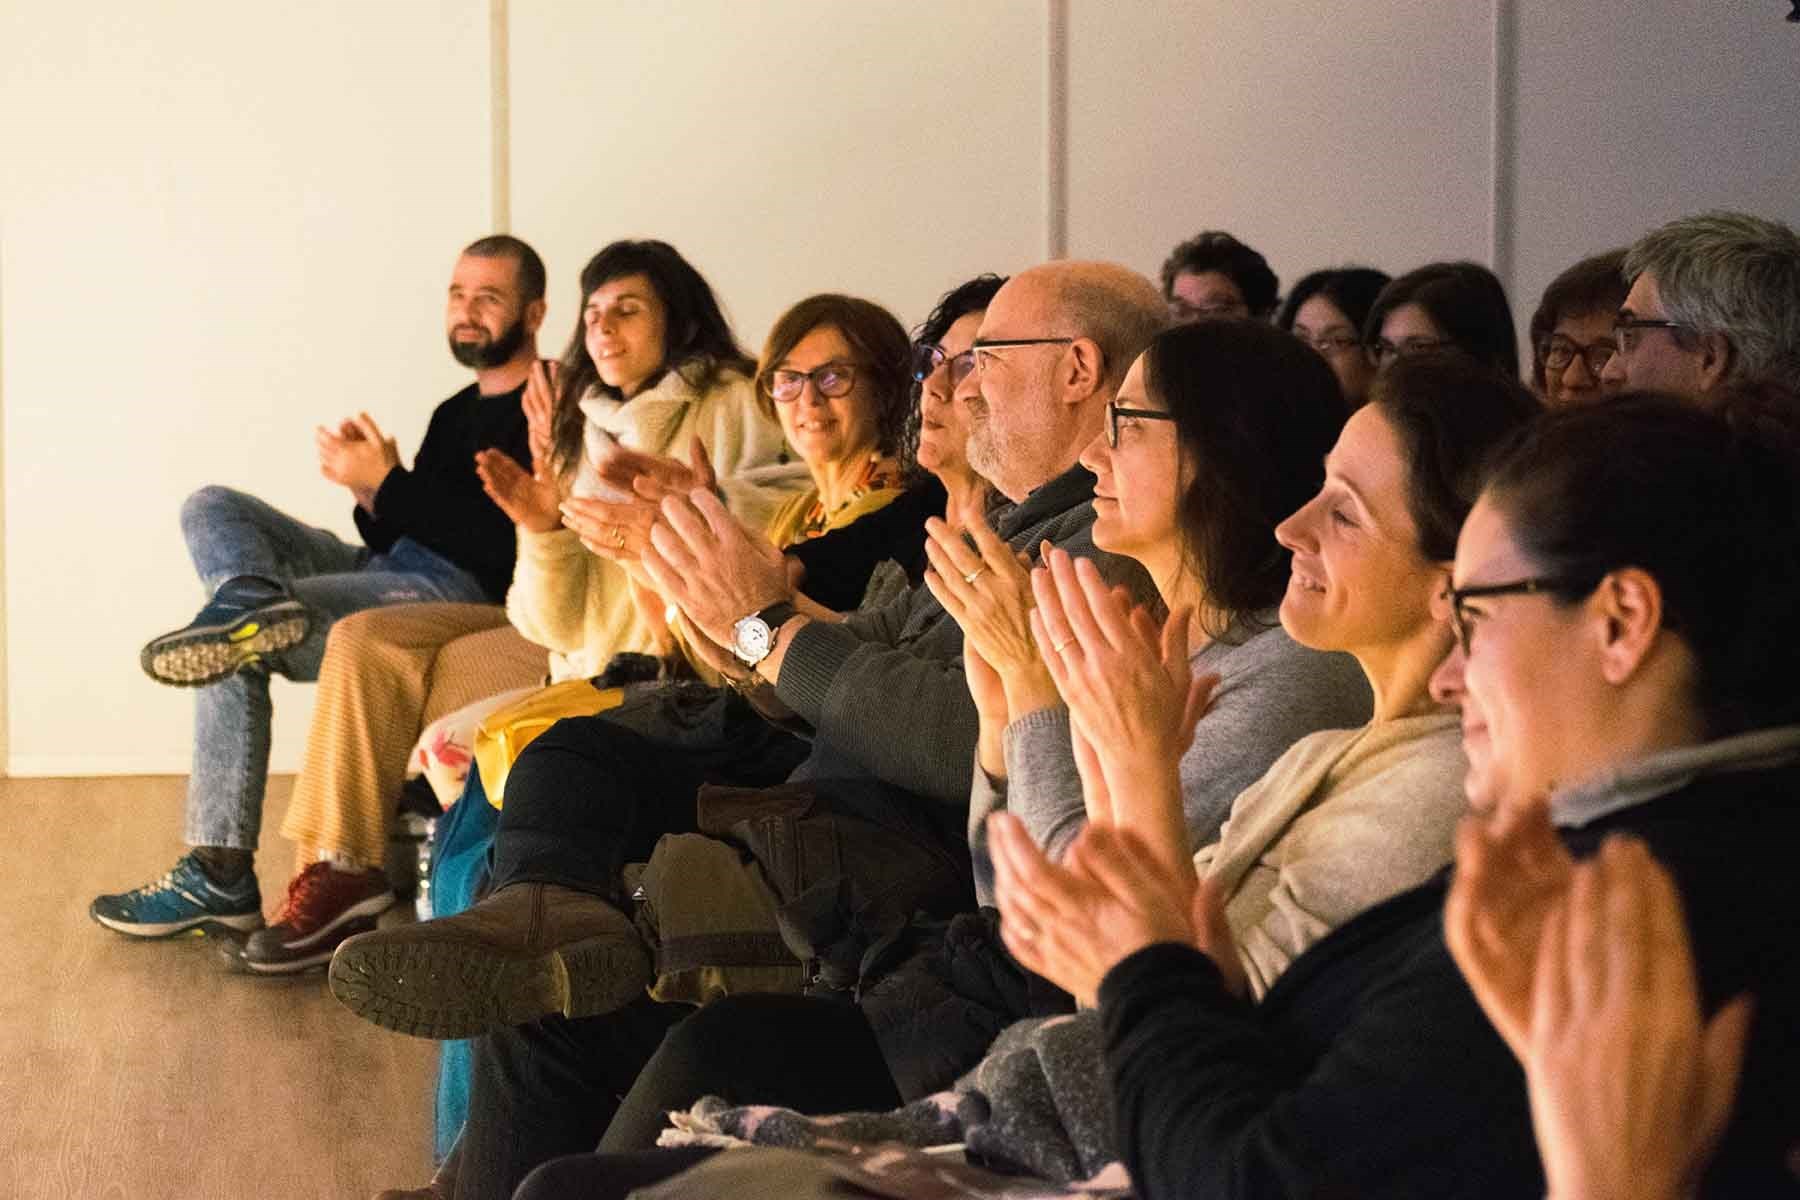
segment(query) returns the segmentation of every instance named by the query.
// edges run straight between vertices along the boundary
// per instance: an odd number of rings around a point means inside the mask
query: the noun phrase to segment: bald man
[[[555,1155],[592,1150],[618,1108],[618,1096],[687,1008],[647,1000],[648,955],[628,917],[612,904],[623,864],[646,859],[660,835],[693,831],[696,792],[703,783],[772,784],[734,774],[733,764],[649,739],[604,718],[562,721],[530,746],[513,768],[495,842],[494,890],[488,899],[459,916],[354,937],[341,947],[330,971],[334,994],[361,1017],[406,1032],[454,1038],[491,1034],[477,1042],[469,1119],[458,1158],[459,1194],[508,1196],[529,1169]],[[697,550],[708,586],[687,588],[680,601],[695,628],[733,630],[734,651],[813,737],[811,752],[787,780],[812,792],[816,811],[878,816],[885,829],[910,839],[930,863],[960,863],[961,885],[921,902],[945,915],[971,906],[965,822],[979,721],[964,679],[961,630],[922,586],[839,623],[798,614],[793,585],[748,536],[721,538]],[[1061,261],[1022,272],[995,294],[974,345],[977,365],[956,392],[971,417],[970,459],[1011,503],[992,518],[996,532],[1016,550],[1035,556],[1043,540],[1101,561],[1108,575],[1149,594],[1140,569],[1096,551],[1091,541],[1093,476],[1078,464],[1129,366],[1167,322],[1165,304],[1150,281],[1120,266]],[[801,1106],[854,1097],[758,1097]],[[846,1053],[880,1054],[861,1043]]]

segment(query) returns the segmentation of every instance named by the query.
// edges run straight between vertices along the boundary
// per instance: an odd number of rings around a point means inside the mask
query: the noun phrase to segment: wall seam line
[[[1490,128],[1490,181],[1489,248],[1490,265],[1510,295],[1514,289],[1514,262],[1516,211],[1517,12],[1515,0],[1494,0]]]
[[[1064,258],[1068,253],[1068,38],[1069,10],[1068,0],[1046,0],[1045,123],[1045,258],[1052,260]]]
[[[509,21],[508,0],[489,0],[490,77],[491,201],[493,233],[511,232],[510,197],[510,134]]]

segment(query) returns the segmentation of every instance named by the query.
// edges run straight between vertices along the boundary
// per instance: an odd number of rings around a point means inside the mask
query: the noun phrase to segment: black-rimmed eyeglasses
[[[1617,352],[1617,343],[1610,339],[1601,339],[1584,344],[1561,335],[1550,335],[1538,345],[1539,360],[1546,371],[1561,374],[1576,360],[1580,359],[1591,376],[1598,379],[1608,362]]]
[[[950,384],[953,388],[960,385],[975,368],[975,357],[973,349],[951,356],[939,344],[920,342],[913,344],[910,369],[911,377],[915,382],[924,383],[943,364],[948,360]]]
[[[1106,439],[1109,448],[1116,448],[1119,444],[1119,428],[1122,420],[1151,420],[1174,421],[1175,417],[1171,412],[1123,407],[1114,402],[1109,402],[1106,407]]]
[[[1686,323],[1667,319],[1635,318],[1620,317],[1613,322],[1612,328],[1618,343],[1617,348],[1619,353],[1629,355],[1637,348],[1643,330],[1661,329],[1694,331],[1694,327]]]
[[[1409,337],[1394,341],[1384,337],[1365,347],[1371,366],[1382,368],[1400,357],[1432,353],[1455,346],[1451,340],[1422,337]]]
[[[1546,594],[1577,592],[1594,585],[1588,582],[1567,577],[1533,577],[1498,583],[1469,585],[1461,588],[1452,586],[1447,589],[1449,604],[1449,625],[1458,645],[1465,657],[1471,652],[1472,626],[1465,605],[1468,600],[1513,595]]]

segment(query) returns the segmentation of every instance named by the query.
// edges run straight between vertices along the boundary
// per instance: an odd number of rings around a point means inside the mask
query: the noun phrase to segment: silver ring
[[[985,564],[962,576],[966,585],[973,585],[977,578],[983,574],[988,569]]]

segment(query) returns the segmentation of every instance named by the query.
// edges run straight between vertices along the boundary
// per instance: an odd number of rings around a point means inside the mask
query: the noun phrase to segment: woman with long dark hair
[[[586,551],[563,525],[558,503],[572,492],[599,487],[595,461],[615,446],[685,455],[696,437],[705,446],[733,501],[759,520],[806,483],[804,469],[768,470],[787,455],[780,426],[754,400],[751,361],[742,354],[705,279],[666,242],[614,242],[595,255],[580,275],[582,310],[560,365],[537,364],[523,402],[531,427],[532,465],[486,450],[476,457],[486,490],[517,526],[518,557],[506,604],[510,624],[469,632],[468,618],[433,604],[367,613],[334,629],[321,674],[356,697],[334,707],[341,719],[316,723],[281,832],[300,846],[297,869],[280,910],[230,960],[258,974],[285,974],[322,965],[344,938],[367,928],[394,899],[381,864],[411,746],[445,808],[461,795],[475,728],[482,718],[538,689],[547,671],[551,682],[597,676],[617,653],[657,650],[657,626],[640,612],[624,570]],[[418,710],[399,710],[385,681],[397,673],[432,679]]]

